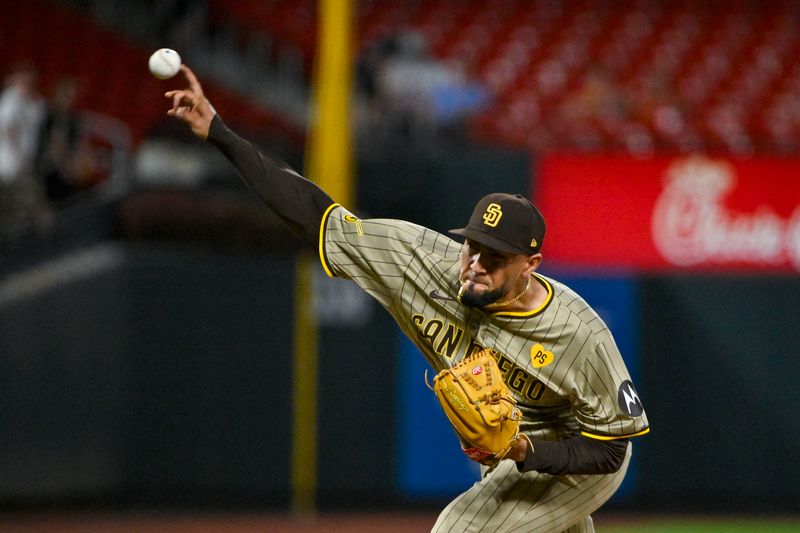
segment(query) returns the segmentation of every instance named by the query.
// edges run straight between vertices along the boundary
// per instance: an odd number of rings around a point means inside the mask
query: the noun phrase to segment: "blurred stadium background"
[[[0,423],[0,531],[426,531],[440,509],[476,476],[421,381],[425,365],[376,304],[345,282],[327,281],[320,269],[307,271],[300,244],[248,192],[225,160],[167,117],[164,93],[179,82],[155,80],[147,71],[147,58],[155,48],[174,47],[202,79],[207,94],[228,124],[303,170],[316,115],[312,86],[317,67],[319,8],[313,0],[29,0],[0,0],[0,71],[9,85],[19,71],[35,72],[39,99],[50,111],[28,174],[23,210],[9,177],[0,190]],[[586,296],[611,326],[635,378],[654,429],[636,442],[633,465],[620,492],[595,516],[601,531],[800,531],[799,441],[800,305],[800,4],[794,1],[528,0],[353,0],[351,125],[352,174],[346,176],[350,207],[365,216],[406,218],[441,231],[460,226],[478,197],[495,190],[529,193],[550,220],[543,272],[566,281]],[[297,374],[299,326],[312,328],[312,366]],[[298,390],[298,376],[308,374],[311,388]]]

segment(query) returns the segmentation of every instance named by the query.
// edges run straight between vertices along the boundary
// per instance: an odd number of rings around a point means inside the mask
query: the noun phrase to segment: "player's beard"
[[[469,307],[482,308],[488,305],[499,301],[506,291],[505,285],[493,290],[488,290],[481,293],[473,292],[465,289],[464,293],[461,296],[461,303]]]

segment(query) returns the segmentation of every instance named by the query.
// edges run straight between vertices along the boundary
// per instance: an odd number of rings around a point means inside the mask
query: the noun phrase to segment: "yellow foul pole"
[[[319,0],[319,43],[314,82],[315,118],[311,133],[307,170],[309,177],[322,187],[335,201],[352,210],[352,138],[351,115],[352,55],[351,45],[352,23],[352,0]]]
[[[352,58],[351,45],[352,23],[352,0],[318,0],[318,49],[314,72],[314,98],[305,172],[306,176],[317,183],[339,204],[352,208],[352,150],[351,111]],[[292,509],[298,513],[314,513],[317,482],[318,329],[313,307],[313,282],[316,257],[302,256],[298,260],[295,286],[294,375],[294,401],[292,463],[291,475]]]

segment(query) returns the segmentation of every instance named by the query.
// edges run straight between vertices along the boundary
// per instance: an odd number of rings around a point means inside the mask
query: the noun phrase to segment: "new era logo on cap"
[[[454,229],[449,232],[458,235],[502,252],[529,255],[539,252],[543,241],[545,230],[544,218],[535,206],[526,198],[519,194],[493,193],[484,197],[477,203],[467,226],[463,228]]]

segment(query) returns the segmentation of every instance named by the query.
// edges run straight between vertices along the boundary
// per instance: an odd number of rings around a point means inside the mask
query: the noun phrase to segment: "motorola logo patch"
[[[644,411],[642,403],[631,381],[626,379],[621,385],[618,392],[618,403],[623,412],[624,412],[631,417],[639,417]]]

